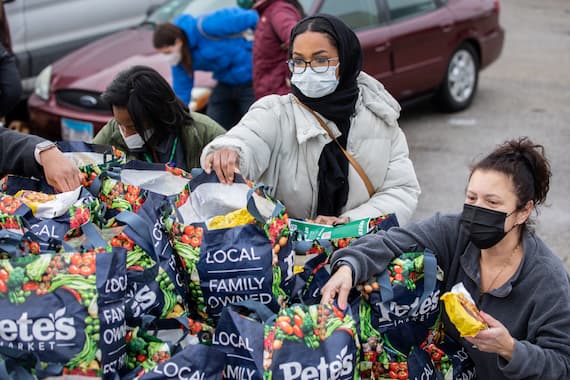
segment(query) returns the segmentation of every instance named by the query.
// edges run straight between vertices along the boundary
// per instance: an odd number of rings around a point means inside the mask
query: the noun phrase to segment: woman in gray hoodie
[[[542,145],[536,145],[525,137],[505,143],[473,167],[469,179],[463,213],[455,215],[436,215],[424,221],[361,238],[346,248],[335,252],[331,260],[334,275],[322,289],[322,302],[326,303],[337,297],[341,308],[346,306],[348,293],[353,286],[383,272],[393,258],[407,251],[429,249],[436,253],[439,265],[445,273],[441,292],[449,291],[453,285],[461,281],[476,303],[488,327],[474,336],[460,340],[475,363],[478,379],[508,379],[570,379],[570,279],[562,262],[531,229],[529,219],[536,206],[544,202],[548,193],[551,174],[549,163],[544,156]],[[444,316],[445,333],[459,340],[459,333],[450,321]]]

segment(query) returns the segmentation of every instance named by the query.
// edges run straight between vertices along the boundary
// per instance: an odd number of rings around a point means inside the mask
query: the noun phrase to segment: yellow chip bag
[[[467,336],[472,337],[478,334],[478,332],[487,328],[488,326],[480,315],[478,310],[474,302],[462,283],[458,283],[452,287],[451,291],[445,293],[440,297],[444,302],[446,312],[450,320],[455,326],[462,337]]]
[[[19,190],[14,196],[14,198],[18,199],[29,207],[37,218],[48,219],[55,218],[65,214],[74,203],[79,199],[81,188],[80,187],[75,190],[67,192],[55,194],[49,194],[27,190]]]
[[[208,225],[208,229],[217,229],[228,228],[248,224],[253,223],[255,220],[253,216],[248,212],[246,208],[242,208],[229,213],[224,215],[217,216],[211,219]]]

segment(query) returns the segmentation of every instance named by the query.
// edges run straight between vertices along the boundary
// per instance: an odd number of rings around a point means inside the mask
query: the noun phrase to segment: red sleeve
[[[301,16],[297,9],[291,4],[285,4],[274,12],[271,16],[269,21],[273,29],[280,40],[287,48],[289,45],[290,33],[293,28],[301,18]]]

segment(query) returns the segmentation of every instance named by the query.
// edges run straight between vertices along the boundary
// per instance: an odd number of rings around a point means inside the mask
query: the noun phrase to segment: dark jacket
[[[222,9],[198,18],[188,14],[181,15],[172,22],[184,31],[188,39],[192,58],[192,70],[198,70],[212,72],[214,79],[221,83],[233,86],[246,84],[252,82],[252,42],[239,35],[247,30],[255,28],[259,17],[255,11],[235,7]],[[188,105],[194,80],[192,75],[186,72],[181,64],[172,67],[173,87],[177,96]]]
[[[181,166],[178,162],[176,167],[184,167],[190,169],[200,167],[200,155],[204,147],[217,136],[226,132],[217,122],[202,114],[198,113],[192,113],[193,123],[182,128],[182,133],[179,140],[182,144],[185,155],[185,161]],[[112,119],[99,131],[91,143],[113,145],[118,149],[126,153],[128,161],[136,159],[143,159],[141,154],[130,152],[121,135],[119,129],[119,125],[115,119]],[[165,159],[164,163],[168,162]]]
[[[0,127],[0,177],[6,174],[15,174],[23,176],[40,178],[43,174],[42,167],[36,161],[34,157],[35,146],[46,139],[33,135],[24,134]]]
[[[253,82],[255,95],[257,99],[267,95],[274,94],[284,95],[290,93],[290,87],[288,80],[290,76],[287,64],[290,34],[292,29],[302,16],[295,6],[283,0],[275,0],[259,7],[260,18],[256,30],[253,51]]]
[[[12,48],[10,32],[9,25],[7,20],[3,0],[0,4],[0,44],[3,45],[7,52],[11,54],[12,52]]]
[[[523,236],[523,258],[518,270],[509,281],[499,288],[484,294],[478,307],[502,323],[515,340],[515,349],[510,363],[495,354],[484,353],[474,348],[466,340],[460,339],[457,329],[445,318],[446,333],[460,341],[475,363],[478,378],[495,380],[508,379],[562,380],[570,378],[570,278],[561,260],[533,233],[525,232]],[[360,238],[348,247],[337,251],[332,258],[333,267],[338,259],[347,260],[355,269],[355,278],[358,283],[382,272],[391,259],[406,251],[428,248],[436,253],[439,265],[444,273],[442,293],[450,290],[454,284],[462,282],[475,300],[479,300],[479,264],[480,250],[469,241],[468,231],[460,225],[460,215],[436,215],[426,220],[409,224],[404,228],[393,228],[388,231]]]

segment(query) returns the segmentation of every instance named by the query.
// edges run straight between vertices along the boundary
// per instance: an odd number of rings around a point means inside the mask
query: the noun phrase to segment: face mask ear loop
[[[519,224],[518,223],[514,223],[512,227],[508,230],[510,231],[506,231],[505,235],[506,235],[516,228]],[[505,219],[514,214],[517,210],[518,209],[514,208],[516,209],[506,215]]]

